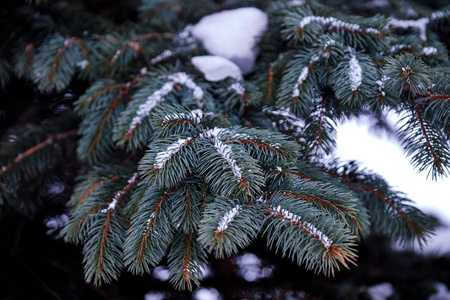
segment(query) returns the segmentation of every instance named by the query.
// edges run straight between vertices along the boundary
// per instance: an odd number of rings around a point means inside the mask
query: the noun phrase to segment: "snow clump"
[[[192,35],[204,43],[203,45],[209,54],[223,56],[238,65],[244,75],[252,71],[259,51],[255,46],[257,41],[267,29],[268,21],[267,15],[262,11],[256,8],[250,7],[245,7],[232,10],[227,10],[209,15],[202,18],[192,29]]]

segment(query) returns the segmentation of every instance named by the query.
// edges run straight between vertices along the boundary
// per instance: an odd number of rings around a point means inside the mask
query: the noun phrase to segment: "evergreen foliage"
[[[49,0],[30,3],[16,12],[6,12],[6,31],[0,50],[0,84],[6,88],[12,77],[22,78],[44,93],[67,92],[77,79],[90,85],[71,106],[44,121],[8,128],[3,134],[0,151],[0,202],[2,213],[14,209],[31,214],[43,205],[32,199],[29,190],[40,184],[47,174],[75,155],[81,164],[70,204],[70,219],[61,233],[66,241],[83,245],[86,280],[97,285],[117,279],[124,268],[135,274],[147,273],[167,257],[171,281],[177,289],[190,289],[201,280],[208,253],[218,258],[229,256],[248,246],[256,237],[264,236],[267,246],[308,269],[329,275],[356,262],[358,241],[372,232],[380,233],[406,244],[425,243],[435,225],[433,219],[411,205],[411,201],[390,187],[380,176],[361,169],[354,163],[325,163],[324,157],[334,152],[336,136],[335,125],[354,116],[368,115],[382,122],[387,111],[396,112],[403,117],[399,138],[412,164],[419,172],[427,171],[433,179],[448,175],[450,163],[449,133],[450,83],[448,47],[440,40],[448,28],[450,12],[447,8],[437,11],[418,10],[414,22],[400,9],[392,16],[374,14],[368,7],[367,17],[345,14],[314,1],[252,1],[269,15],[269,27],[259,43],[261,51],[254,70],[240,81],[231,78],[209,83],[190,63],[192,56],[206,54],[200,42],[191,35],[189,24],[196,23],[203,16],[224,8],[231,9],[244,4],[205,0],[192,2],[172,0],[142,1],[138,7],[139,17],[135,22],[118,25],[83,11],[76,3]]]

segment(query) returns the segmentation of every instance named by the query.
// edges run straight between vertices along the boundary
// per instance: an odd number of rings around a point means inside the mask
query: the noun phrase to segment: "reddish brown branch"
[[[31,58],[32,52],[34,48],[34,44],[33,43],[29,43],[26,47],[27,57],[27,61],[26,59],[27,63],[26,63],[29,67],[31,64]]]
[[[414,108],[414,101],[411,99],[412,108],[414,109],[416,113],[418,117],[422,132],[426,140],[426,142],[431,153],[435,163],[440,170],[441,162],[437,155],[436,154],[435,150],[428,136],[419,107],[416,107]]]
[[[80,198],[78,201],[78,205],[82,203],[87,196],[97,187],[101,185],[107,180],[115,180],[119,179],[119,176],[115,176],[105,179],[103,179],[91,185],[86,191]]]
[[[375,189],[361,182],[359,182],[362,186],[362,188],[358,187],[355,189],[364,190],[372,194],[383,201],[384,202],[390,207],[400,216],[407,222],[416,233],[421,233],[417,226],[416,226],[410,218],[385,196]]]
[[[127,185],[120,191],[116,193],[113,201],[115,200],[117,204],[122,197],[137,183],[138,179],[137,173],[135,173],[130,180],[129,180]]]
[[[190,191],[189,184],[187,184],[187,195],[186,199],[187,203],[186,214],[186,218],[187,220],[190,210]]]
[[[347,175],[334,172],[330,170],[323,170],[326,172],[335,177],[342,179],[346,185],[348,187],[352,190],[366,191],[377,197],[385,203],[390,207],[401,217],[407,222],[416,233],[422,235],[421,231],[418,228],[408,216],[403,212],[391,201],[383,194],[378,191],[365,183],[361,179],[357,180],[357,184],[352,184],[351,179]]]
[[[83,102],[83,105],[86,106],[92,101],[94,100],[102,94],[116,89],[124,89],[126,85],[125,83],[121,83],[115,85],[109,86],[97,92],[91,97],[90,97]]]
[[[343,212],[346,213],[349,211],[340,206],[328,203],[322,200],[318,199],[314,197],[303,195],[290,193],[286,193],[282,195],[286,197],[290,196],[296,198],[300,198],[310,202],[319,203],[324,206],[325,206],[338,209],[338,210]]]
[[[101,270],[103,266],[103,259],[105,251],[106,242],[108,231],[109,226],[110,222],[111,214],[108,210],[107,217],[105,224],[105,227],[103,233],[102,241],[100,250],[99,261],[97,268],[99,270]]]
[[[308,66],[308,73],[311,70],[316,63],[318,61],[312,61]],[[298,98],[298,95],[297,97],[293,97],[292,101],[292,105],[294,105],[296,102]],[[298,86],[298,90],[300,91],[306,78],[305,78],[303,82]]]
[[[314,181],[314,180],[305,175],[298,172],[289,172],[289,173],[297,176],[303,179],[310,181]]]
[[[118,103],[121,99],[122,94],[117,94],[113,102],[110,106],[98,129],[97,130],[96,137],[95,135],[94,141],[91,147],[91,152],[93,152],[97,145],[99,141],[101,133],[103,132],[103,130],[107,123],[112,112],[117,105]]]
[[[1,175],[10,169],[16,164],[18,163],[25,158],[31,155],[37,151],[45,147],[54,143],[55,141],[67,138],[77,134],[79,129],[75,129],[67,132],[56,134],[50,136],[44,141],[30,148],[24,152],[19,154],[13,161],[3,166],[0,170],[0,175]]]
[[[21,27],[20,26],[18,27],[13,31],[10,34],[0,48],[0,56],[2,52],[7,45],[14,37],[17,33],[17,32],[21,30]]]
[[[427,101],[423,102],[419,103],[423,105],[430,103],[428,102],[431,100],[437,100],[450,101],[450,95],[445,94],[429,93],[429,92],[425,94],[417,94],[417,97],[420,98],[428,98]]]
[[[88,52],[85,46],[81,40],[80,38],[75,38],[74,42],[77,43],[82,51],[85,58],[87,62],[87,66],[85,67],[89,68],[90,66],[90,62]]]
[[[96,207],[89,211],[82,219],[78,221],[76,225],[73,227],[72,232],[75,232],[84,221],[91,215],[97,211],[101,209],[106,205],[109,203],[107,203]]]
[[[52,80],[57,67],[58,66],[63,54],[67,51],[67,49],[71,47],[74,43],[77,43],[81,48],[83,52],[86,51],[85,57],[87,54],[87,52],[84,46],[79,38],[75,37],[71,37],[65,39],[63,47],[59,50],[50,71],[49,78],[49,80]]]
[[[266,149],[280,153],[284,153],[287,151],[283,150],[269,146],[269,145],[261,143],[249,141],[248,140],[238,139],[238,142],[244,144],[255,145]],[[229,141],[234,141],[234,139],[225,139],[224,142]]]
[[[173,120],[169,121],[165,121],[161,124],[164,126],[181,123],[183,124],[188,123],[193,124],[198,126],[199,125],[195,122],[190,120]]]
[[[308,234],[313,238],[318,240],[322,245],[323,243],[323,242],[318,234],[313,234],[310,230],[304,223],[305,222],[297,221],[293,220],[295,219],[290,218],[287,216],[278,211],[271,206],[269,206],[268,211],[269,209],[269,214],[272,215],[277,218],[281,218],[288,221],[293,225],[298,227]]]
[[[161,38],[166,38],[170,39],[171,38],[175,38],[177,35],[173,33],[169,33],[168,32],[164,33],[152,33],[135,35],[130,39],[135,40],[148,39]]]
[[[273,78],[274,73],[273,68],[274,67],[270,67],[269,70],[269,76],[268,89],[265,103],[268,104],[271,97],[272,92]]]
[[[138,42],[135,42],[129,41],[123,45],[116,53],[110,61],[110,64],[113,64],[124,51],[125,51],[126,47],[130,47],[131,48],[137,53],[143,53],[143,51]]]
[[[140,262],[141,261],[143,260],[143,252],[151,229],[160,210],[162,205],[165,201],[173,187],[170,187],[170,188],[166,190],[155,208],[153,212],[152,220],[148,223],[144,232],[144,236],[141,242],[139,254],[138,258]]]
[[[192,234],[192,233],[190,230],[189,237],[189,238],[186,252],[183,269],[183,280],[187,282],[191,281],[190,280],[190,273],[189,266],[191,250]]]

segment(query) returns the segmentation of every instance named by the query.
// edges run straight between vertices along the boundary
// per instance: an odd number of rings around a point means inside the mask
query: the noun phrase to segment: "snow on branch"
[[[187,74],[183,72],[179,72],[168,76],[167,79],[172,80],[175,84],[179,84],[184,85],[189,88],[193,90],[193,94],[196,99],[200,100],[202,99],[204,94],[202,89],[195,84],[191,78]]]
[[[202,99],[204,94],[202,89],[195,84],[192,80],[187,74],[183,72],[179,72],[166,77],[171,81],[165,83],[162,87],[147,98],[146,102],[140,105],[135,117],[133,118],[128,131],[127,134],[128,137],[133,133],[137,126],[141,123],[144,118],[146,118],[155,107],[164,101],[164,97],[173,91],[175,84],[179,84],[184,85],[190,89],[192,89],[194,97],[198,100]]]
[[[176,53],[170,50],[164,50],[161,54],[157,56],[152,59],[151,59],[150,63],[151,65],[155,65],[164,60],[165,60],[170,57],[175,55]]]
[[[180,151],[180,150],[191,142],[191,138],[189,137],[185,139],[180,139],[175,142],[168,147],[166,151],[159,152],[156,157],[154,165],[155,169],[160,169],[164,167],[164,166],[171,157]]]
[[[357,91],[362,82],[362,69],[355,55],[352,52],[351,57],[349,63],[350,68],[349,69],[350,86],[352,91]]]
[[[223,133],[230,133],[229,129],[225,128],[220,128],[214,127],[213,129],[209,129],[204,131],[200,134],[200,138],[212,139],[217,137],[218,136]]]
[[[387,24],[388,27],[395,27],[405,29],[409,29],[411,28],[419,30],[420,34],[420,37],[423,42],[427,41],[426,31],[426,27],[430,21],[430,19],[428,18],[423,18],[416,20],[399,20],[395,18],[390,18],[390,19]]]
[[[50,136],[44,141],[30,148],[24,152],[17,155],[14,160],[5,165],[0,168],[0,175],[1,175],[10,169],[16,164],[33,154],[39,150],[47,146],[54,144],[56,141],[70,137],[71,137],[78,134],[78,129],[74,129],[76,130],[73,130],[62,133],[55,134]]]
[[[245,94],[245,89],[243,85],[237,82],[235,83],[233,83],[229,88],[228,86],[228,90],[233,90],[238,94],[242,96]]]
[[[126,49],[128,47],[132,48],[134,52],[139,53],[143,53],[143,51],[138,42],[137,42],[127,41],[129,42],[124,42],[122,47],[116,51],[115,55],[113,57],[110,61],[110,64],[112,64],[116,62],[119,57]]]
[[[362,29],[360,25],[352,23],[343,22],[333,17],[311,16],[306,16],[300,21],[299,28],[299,32],[303,31],[304,27],[312,22],[316,22],[333,29],[340,30],[348,31],[358,33],[381,35],[381,33],[379,30],[372,28]]]
[[[219,234],[225,232],[228,227],[228,226],[239,213],[242,209],[242,206],[240,205],[236,205],[235,207],[225,213],[225,214],[221,219],[215,232],[217,234]]]
[[[85,47],[80,38],[75,37],[65,38],[63,47],[59,50],[52,66],[49,74],[49,78],[51,81],[53,77],[60,61],[62,57],[62,56],[66,51],[69,48],[74,44],[78,44],[78,45],[82,51],[85,58],[84,68],[88,68],[90,65],[88,54],[86,47]]]
[[[436,48],[434,47],[424,47],[422,51],[422,54],[426,56],[430,56],[437,55],[437,51],[438,52]]]
[[[383,75],[381,79],[382,80],[377,80],[376,83],[379,87],[379,91],[380,95],[384,97],[385,95],[385,87],[386,81],[390,78],[388,77],[384,75]]]
[[[290,127],[285,129],[294,129],[297,131],[304,128],[305,124],[304,120],[298,117],[289,111],[289,108],[283,107],[277,110],[272,110],[267,107],[263,108],[263,111],[270,114],[283,117],[283,121],[290,123],[291,125]]]
[[[230,146],[215,138],[214,141],[214,146],[218,152],[227,162],[231,168],[234,175],[238,180],[238,182],[242,182],[243,181],[243,177],[241,168],[238,166],[233,154],[232,150]]]
[[[408,51],[412,49],[411,45],[400,44],[396,44],[391,47],[388,52],[391,54],[395,54],[402,50],[406,50]]]
[[[118,202],[123,195],[128,191],[130,190],[133,185],[137,182],[137,177],[138,179],[139,173],[137,172],[135,172],[132,177],[128,180],[128,184],[120,191],[117,192],[113,198],[112,202],[111,202],[106,210],[102,210],[102,212],[106,212],[111,210],[114,211]]]
[[[281,206],[276,207],[269,206],[269,214],[277,216],[275,217],[280,217],[291,223],[295,226],[297,226],[313,237],[317,239],[327,248],[331,247],[333,243],[332,239],[330,238],[312,224],[304,221],[301,221],[301,217],[292,213],[285,209],[282,209]]]
[[[441,11],[433,12],[430,17],[429,19],[430,21],[431,22],[436,20],[445,18],[450,17],[450,10],[445,10],[447,11]]]
[[[292,97],[295,98],[299,96],[299,94],[301,87],[306,79],[311,69],[318,60],[319,58],[320,57],[315,55],[311,57],[309,65],[303,68],[301,72],[293,89],[293,92]]]
[[[164,116],[164,120],[162,125],[166,125],[166,124],[174,121],[183,120],[189,120],[198,124],[200,124],[202,120],[204,112],[200,109],[196,109],[186,113],[175,113],[169,114]],[[208,113],[204,114],[208,116]]]

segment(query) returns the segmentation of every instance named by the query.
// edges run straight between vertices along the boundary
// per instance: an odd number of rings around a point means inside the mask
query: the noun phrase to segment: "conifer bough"
[[[214,1],[203,1],[196,6],[188,1],[144,1],[139,6],[139,22],[96,31],[103,19],[93,20],[75,29],[69,26],[69,14],[58,14],[60,7],[40,2],[19,14],[33,14],[34,23],[11,29],[0,49],[0,83],[6,87],[12,75],[33,82],[42,92],[59,92],[69,90],[75,76],[91,85],[71,106],[57,112],[42,125],[33,123],[10,128],[3,136],[0,153],[0,204],[3,211],[15,207],[31,214],[41,206],[30,197],[29,188],[43,183],[41,178],[75,155],[83,164],[70,203],[70,219],[62,231],[64,240],[83,245],[86,280],[95,284],[107,283],[117,279],[123,268],[137,274],[147,273],[166,258],[172,283],[178,289],[190,289],[201,280],[209,254],[221,258],[237,253],[258,237],[266,238],[268,247],[306,268],[328,275],[357,261],[357,242],[372,230],[405,244],[424,243],[434,228],[434,220],[410,204],[402,194],[392,189],[380,176],[359,168],[355,163],[323,163],[324,156],[333,152],[336,138],[336,124],[354,116],[369,115],[383,124],[385,111],[397,112],[403,119],[398,137],[413,165],[420,171],[427,171],[433,179],[449,174],[450,86],[448,49],[439,39],[449,24],[450,11],[418,12],[417,20],[407,20],[400,10],[391,16],[362,17],[343,14],[313,1],[262,1],[258,4],[268,15],[268,27],[259,40],[260,53],[252,71],[243,77],[234,63],[226,63],[226,58],[207,58],[230,67],[221,78],[206,73],[212,70],[194,58],[209,54],[192,33],[199,19],[220,9]],[[213,83],[203,78],[215,78]]]

